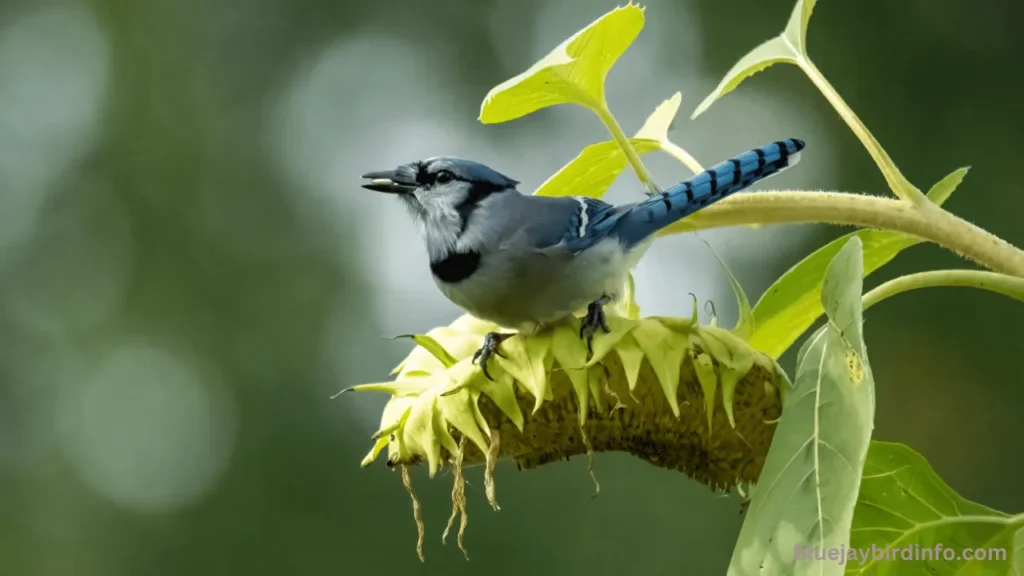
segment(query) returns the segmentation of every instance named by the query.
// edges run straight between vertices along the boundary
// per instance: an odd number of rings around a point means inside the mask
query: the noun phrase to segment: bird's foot
[[[485,335],[483,343],[480,349],[475,352],[472,358],[472,363],[479,363],[484,375],[490,380],[494,380],[489,373],[487,367],[488,360],[494,355],[505,357],[498,349],[499,345],[505,340],[514,335],[511,333],[504,333],[490,332]]]
[[[581,321],[580,330],[580,337],[585,338],[587,342],[588,351],[592,356],[592,339],[599,329],[608,334],[611,331],[606,322],[606,318],[603,307],[607,302],[608,298],[601,298],[591,303],[588,307],[587,313]]]

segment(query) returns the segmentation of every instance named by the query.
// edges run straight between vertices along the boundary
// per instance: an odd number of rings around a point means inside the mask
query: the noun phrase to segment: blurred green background
[[[401,206],[359,188],[359,174],[442,153],[473,157],[519,179],[529,193],[587,144],[608,138],[598,120],[582,109],[560,106],[505,125],[484,126],[475,121],[482,96],[616,4],[581,0],[348,1],[186,0],[109,1],[8,0],[0,4],[0,572],[3,576],[437,574],[722,574],[742,519],[736,497],[719,497],[689,479],[616,453],[595,457],[602,493],[594,500],[584,458],[522,473],[506,462],[497,471],[498,514],[486,507],[480,469],[470,472],[468,545],[472,563],[439,537],[450,510],[450,478],[412,474],[427,522],[426,565],[417,561],[410,500],[384,462],[360,469],[385,396],[331,394],[351,384],[384,380],[410,345],[383,338],[450,322],[457,313],[430,281],[425,255]],[[1024,4],[1010,0],[977,3],[965,0],[821,1],[810,28],[811,56],[913,182],[925,189],[958,166],[974,167],[947,207],[1021,247],[1024,204],[1018,166],[1024,117],[1016,68],[1024,53]],[[927,456],[942,477],[964,496],[1005,511],[1024,511],[1021,489],[1024,388],[1018,361],[1024,351],[1024,306],[999,296],[966,289],[938,289],[899,296],[867,313],[866,336],[878,387],[877,438],[906,442]],[[609,76],[609,100],[628,133],[660,102],[679,89],[685,97],[672,137],[707,165],[781,136],[805,138],[809,146],[799,167],[769,182],[770,186],[886,193],[884,181],[857,141],[797,68],[779,66],[756,76],[693,122],[685,119],[737,58],[784,27],[791,0],[650,0],[646,28]],[[715,303],[722,322],[734,322],[735,305],[708,242],[755,298],[783,271],[841,230],[808,225],[712,231],[660,240],[637,271],[638,297],[645,313],[687,315],[690,292]],[[913,248],[868,281],[868,287],[902,273],[964,264],[933,245]],[[663,186],[689,175],[675,161],[651,154],[648,164]],[[638,197],[639,184],[627,171],[608,196],[616,202]],[[793,374],[793,352],[782,363]]]

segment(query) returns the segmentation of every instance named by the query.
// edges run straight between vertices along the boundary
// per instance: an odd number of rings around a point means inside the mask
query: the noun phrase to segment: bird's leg
[[[580,329],[580,337],[587,340],[588,351],[593,355],[592,344],[593,337],[599,329],[607,333],[611,331],[607,324],[603,306],[611,301],[610,296],[604,295],[588,305],[587,313],[581,322]]]
[[[488,332],[484,338],[483,345],[474,354],[472,360],[473,364],[479,362],[484,375],[490,380],[494,380],[489,373],[487,367],[487,363],[492,355],[504,356],[497,348],[502,342],[510,337],[516,335],[513,333],[508,333]]]

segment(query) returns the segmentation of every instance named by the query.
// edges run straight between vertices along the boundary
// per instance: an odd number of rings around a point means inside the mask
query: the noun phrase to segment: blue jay
[[[397,195],[413,216],[425,244],[434,281],[447,299],[476,317],[528,336],[586,308],[579,330],[592,352],[591,341],[599,329],[608,332],[603,306],[620,299],[631,271],[661,228],[795,164],[805,143],[797,139],[784,139],[738,155],[668,189],[639,202],[617,206],[589,197],[545,197],[521,194],[516,187],[520,183],[480,163],[453,157],[436,157],[399,166],[395,170],[366,173],[363,188]],[[489,332],[473,357],[488,379],[487,361],[513,332]]]

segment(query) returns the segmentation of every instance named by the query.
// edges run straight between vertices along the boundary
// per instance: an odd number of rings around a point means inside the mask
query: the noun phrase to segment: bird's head
[[[365,189],[397,195],[407,205],[429,241],[436,237],[438,241],[448,244],[454,243],[465,230],[472,214],[483,201],[494,194],[514,190],[518,182],[481,163],[454,157],[436,157],[401,165],[392,170],[372,172],[362,175],[371,182],[362,185]]]

